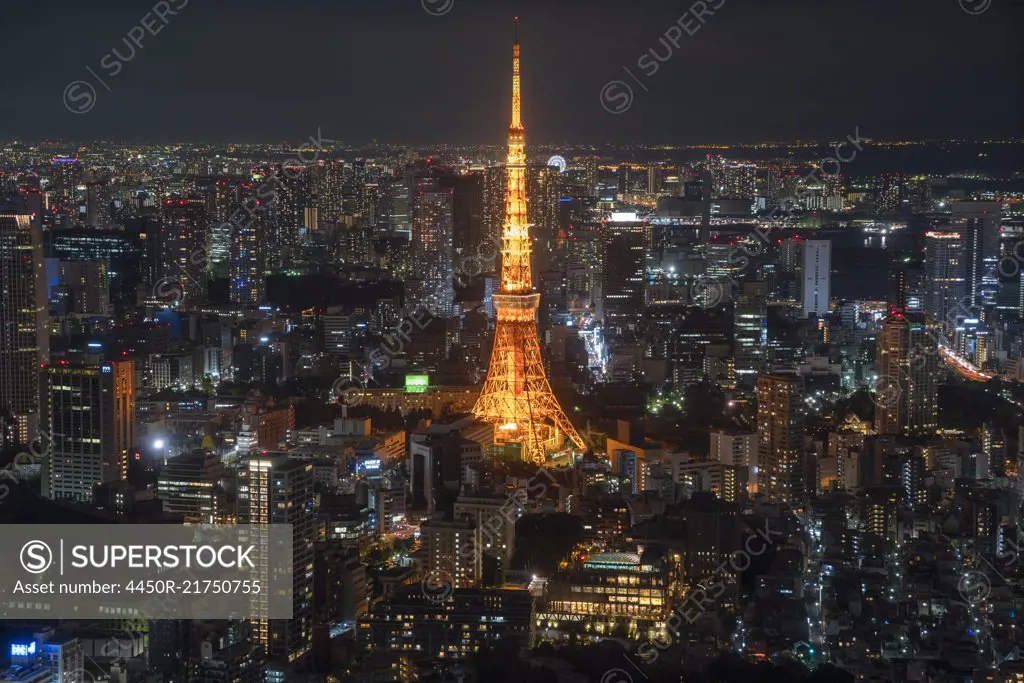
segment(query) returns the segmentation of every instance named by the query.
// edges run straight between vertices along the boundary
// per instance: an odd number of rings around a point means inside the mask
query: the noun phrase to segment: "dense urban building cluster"
[[[524,123],[545,113],[535,102],[521,107],[518,38],[507,146],[423,149],[342,144],[318,130],[300,145],[160,145],[10,141],[0,148],[0,524],[291,524],[292,619],[169,620],[1,620],[0,683],[212,683],[480,681],[651,682],[766,680],[1024,682],[1024,569],[1018,557],[1024,484],[1024,187],[1020,168],[995,163],[1020,152],[1021,140],[885,141],[860,130],[836,132],[836,140],[747,145],[550,148],[527,145]],[[910,146],[941,169],[962,158],[964,171],[906,169],[896,153]],[[17,599],[3,596],[0,619]]]

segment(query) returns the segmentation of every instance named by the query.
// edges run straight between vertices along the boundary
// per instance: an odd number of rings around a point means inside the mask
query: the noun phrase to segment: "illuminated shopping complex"
[[[661,634],[676,585],[676,575],[668,558],[656,552],[649,551],[645,554],[630,552],[611,552],[592,555],[573,568],[558,572],[548,583],[545,604],[538,608],[535,624],[538,640],[573,640],[584,642],[609,637],[655,637]]]

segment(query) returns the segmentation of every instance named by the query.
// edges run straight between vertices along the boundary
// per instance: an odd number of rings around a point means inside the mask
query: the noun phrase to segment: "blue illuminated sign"
[[[11,644],[11,657],[26,657],[36,654],[36,641],[29,644]]]

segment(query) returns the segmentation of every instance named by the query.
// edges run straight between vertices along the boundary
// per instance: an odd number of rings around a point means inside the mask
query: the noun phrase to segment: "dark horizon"
[[[173,0],[162,5],[181,8],[162,24],[151,16],[154,5],[113,0],[99,7],[58,0],[46,23],[35,23],[34,9],[19,4],[8,9],[10,64],[32,53],[34,66],[11,71],[1,87],[0,129],[23,139],[230,142],[303,139],[316,131],[355,144],[501,144],[509,113],[513,16],[520,16],[527,144],[720,144],[841,138],[857,125],[876,139],[997,138],[1020,136],[1020,48],[1015,32],[1024,4],[997,0],[982,14],[968,14],[956,0],[934,3],[912,0],[896,4],[874,0],[836,4],[789,0],[764,7],[749,0],[708,0],[704,23],[694,23],[689,3],[649,0],[641,7],[605,1],[564,0],[556,8],[537,0],[480,4],[473,0],[378,1],[371,6],[334,6],[318,0],[295,0],[284,13],[277,3],[226,0],[214,7],[195,0]],[[76,80],[95,84],[96,106],[79,115],[66,108],[61,95]],[[629,110],[615,115],[602,107],[602,88],[616,79],[631,86],[634,95]],[[648,76],[639,59],[651,49],[665,56],[667,31],[677,31],[679,47]],[[142,34],[137,50],[126,37],[145,17],[156,35]]]
[[[527,141],[527,152],[530,148],[591,149],[633,147],[655,150],[661,148],[675,150],[706,151],[711,154],[718,150],[741,149],[811,149],[832,144],[844,138],[840,136],[833,138],[824,137],[801,139],[767,139],[738,142],[720,141],[701,143],[687,143],[658,141],[644,142],[627,141],[620,143],[566,142]],[[214,140],[200,138],[158,140],[136,137],[80,139],[62,138],[30,138],[18,136],[0,140],[0,144],[14,144],[37,147],[43,146],[62,147],[73,145],[88,147],[105,144],[118,145],[188,146],[197,148],[239,147],[279,147],[283,149],[297,149],[303,141],[301,137],[294,139],[275,138]],[[952,144],[957,145],[1011,145],[1024,144],[1024,135],[1008,135],[1003,138],[964,137],[890,138],[863,135],[873,144],[882,148],[893,148],[905,143],[912,145]],[[375,147],[429,149],[441,147],[492,149],[503,153],[505,145],[500,143],[480,142],[463,143],[366,140],[338,140],[333,148],[364,149]]]

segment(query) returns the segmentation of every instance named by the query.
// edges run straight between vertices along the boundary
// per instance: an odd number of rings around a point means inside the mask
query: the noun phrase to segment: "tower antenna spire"
[[[513,92],[511,130],[522,130],[521,117],[520,78],[520,47],[518,39],[518,16],[514,17],[515,41],[513,47],[513,79],[512,88]],[[521,146],[522,141],[520,138],[519,142]],[[510,138],[510,146],[513,142]]]

